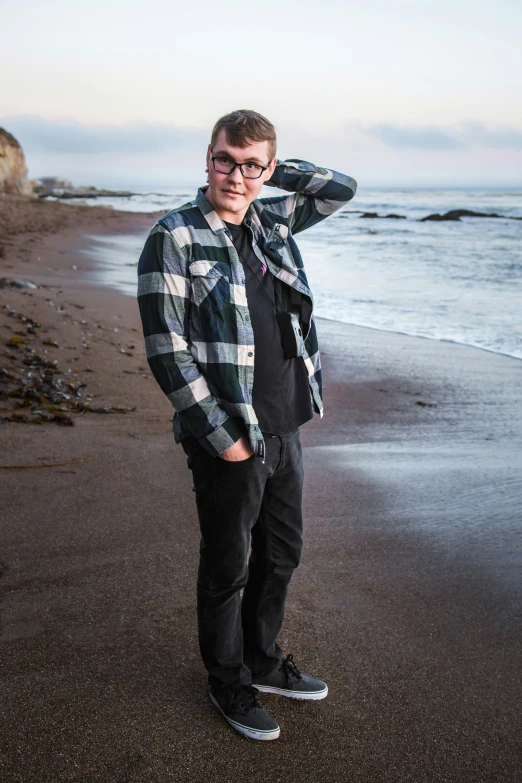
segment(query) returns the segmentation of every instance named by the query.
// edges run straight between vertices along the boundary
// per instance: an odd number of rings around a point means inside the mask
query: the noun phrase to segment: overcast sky
[[[522,185],[522,4],[518,0],[448,1],[331,0],[191,1],[92,0],[88,3],[65,0],[2,0],[0,39],[0,124],[16,136],[23,145],[32,177],[55,174],[69,177],[77,184],[143,186],[204,183],[204,156],[212,125],[220,115],[236,108],[252,108],[266,115],[278,129],[278,157],[299,157],[348,172],[363,186]]]

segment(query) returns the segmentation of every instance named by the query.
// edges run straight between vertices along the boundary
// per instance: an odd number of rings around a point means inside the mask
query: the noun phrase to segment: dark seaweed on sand
[[[2,353],[8,360],[8,365],[0,368],[0,400],[14,402],[14,409],[4,408],[0,414],[0,423],[8,421],[39,424],[52,422],[63,426],[71,426],[75,423],[70,413],[80,415],[86,412],[97,413],[126,413],[136,409],[124,406],[92,407],[89,402],[93,395],[84,392],[87,384],[73,381],[68,374],[60,371],[57,360],[47,360],[28,344],[37,333],[40,324],[6,306],[9,315],[24,324],[26,330],[15,335],[6,342],[7,349]],[[43,340],[43,344],[50,344],[59,347],[54,341]]]

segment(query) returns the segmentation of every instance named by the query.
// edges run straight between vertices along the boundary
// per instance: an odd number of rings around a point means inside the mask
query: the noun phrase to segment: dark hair
[[[267,141],[270,161],[276,156],[276,132],[274,126],[263,115],[251,110],[236,110],[220,118],[213,127],[211,138],[211,148],[213,148],[221,129],[225,130],[227,142],[234,146],[245,147],[254,142]]]

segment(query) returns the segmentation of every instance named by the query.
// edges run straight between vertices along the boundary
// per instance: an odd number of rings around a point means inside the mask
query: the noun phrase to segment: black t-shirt
[[[263,432],[281,435],[292,432],[313,417],[313,411],[307,370],[302,357],[289,359],[285,358],[276,316],[277,310],[289,310],[290,297],[287,287],[271,274],[267,266],[260,261],[253,251],[251,230],[243,224],[237,225],[225,222],[232,235],[232,241],[238,253],[245,272],[246,295],[254,334],[255,355],[253,391],[253,407]]]

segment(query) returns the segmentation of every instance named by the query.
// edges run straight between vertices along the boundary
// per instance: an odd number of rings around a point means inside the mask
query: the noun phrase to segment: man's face
[[[219,134],[213,148],[208,147],[206,159],[209,185],[205,194],[217,213],[222,219],[232,223],[241,223],[250,203],[256,199],[264,183],[270,179],[276,165],[276,157],[270,163],[268,141],[255,142],[245,147],[238,147],[230,145],[226,138],[226,132],[223,128]],[[254,163],[264,166],[269,166],[258,179],[243,177],[238,166],[229,174],[221,173],[215,170],[210,155],[226,158],[237,163]]]

